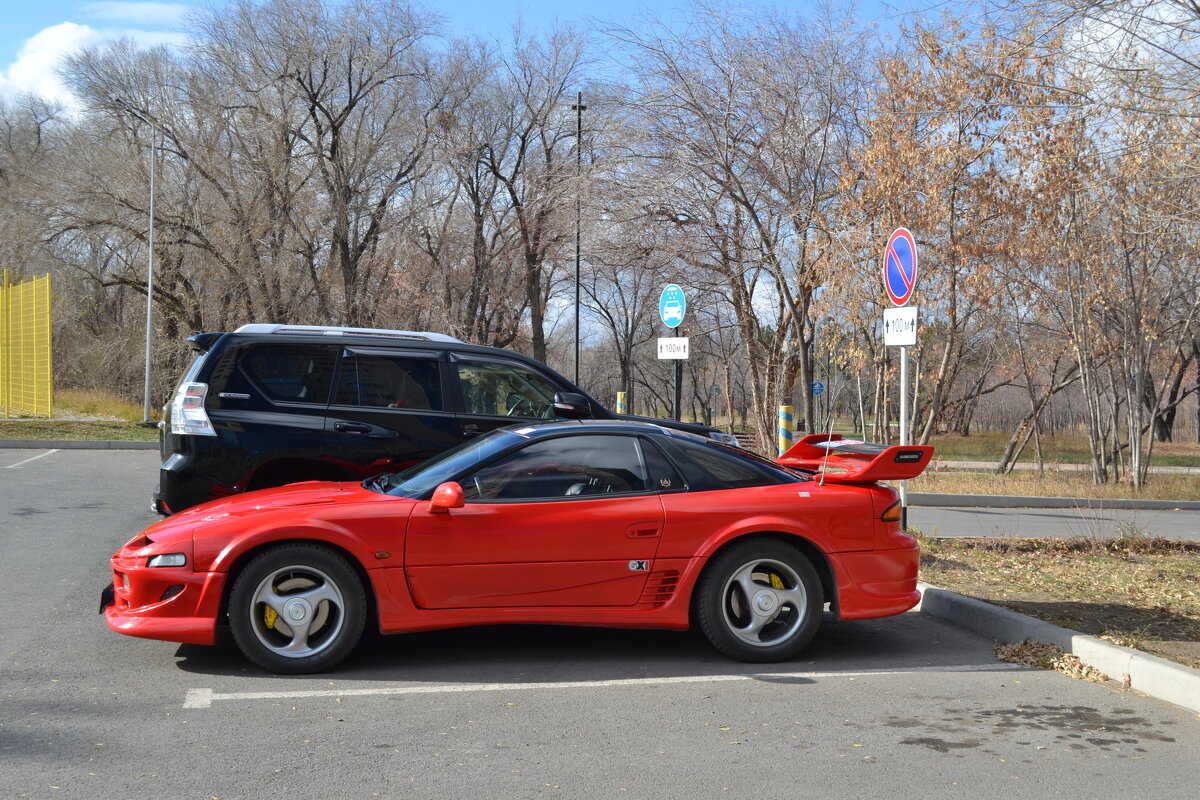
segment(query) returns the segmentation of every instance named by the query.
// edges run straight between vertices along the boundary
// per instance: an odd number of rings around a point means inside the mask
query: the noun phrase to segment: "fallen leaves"
[[[1108,676],[1083,662],[1073,654],[1065,652],[1062,648],[1048,643],[1036,642],[1027,639],[1020,643],[996,643],[994,651],[998,659],[1023,666],[1054,670],[1071,677],[1096,682],[1105,682],[1109,680]]]

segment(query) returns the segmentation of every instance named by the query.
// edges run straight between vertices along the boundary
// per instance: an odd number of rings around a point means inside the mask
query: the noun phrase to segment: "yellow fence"
[[[0,289],[0,404],[6,418],[12,413],[52,416],[51,308],[51,275],[11,284],[6,269]]]

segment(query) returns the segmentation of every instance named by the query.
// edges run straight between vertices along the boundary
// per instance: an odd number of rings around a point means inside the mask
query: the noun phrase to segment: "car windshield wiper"
[[[380,493],[386,493],[387,489],[386,484],[393,474],[389,473],[384,473],[373,478],[369,478],[362,483],[363,488]]]

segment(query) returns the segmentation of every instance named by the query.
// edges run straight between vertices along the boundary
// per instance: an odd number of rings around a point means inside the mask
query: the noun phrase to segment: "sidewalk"
[[[0,439],[0,449],[20,449],[43,450],[47,449],[64,450],[90,449],[109,450],[159,450],[159,443],[155,441],[131,441],[109,440],[98,441],[92,440],[32,440]]]

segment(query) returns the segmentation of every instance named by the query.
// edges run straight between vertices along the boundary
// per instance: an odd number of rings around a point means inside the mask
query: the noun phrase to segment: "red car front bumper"
[[[210,645],[215,643],[217,621],[226,574],[222,573],[197,573],[184,568],[154,568],[131,565],[114,556],[112,562],[114,582],[102,595],[102,608],[108,627],[119,633],[144,638],[185,643]]]

